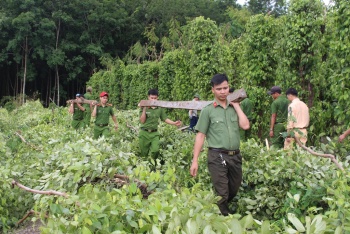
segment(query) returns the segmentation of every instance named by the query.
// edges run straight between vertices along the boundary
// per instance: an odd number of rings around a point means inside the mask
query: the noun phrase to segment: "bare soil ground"
[[[26,221],[22,224],[16,229],[11,230],[9,233],[10,234],[40,234],[40,229],[39,229],[42,225],[41,221],[39,220],[35,221],[37,222],[33,222],[29,220],[27,221]]]

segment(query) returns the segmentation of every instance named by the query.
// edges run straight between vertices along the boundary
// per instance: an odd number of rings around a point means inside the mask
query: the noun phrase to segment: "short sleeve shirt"
[[[228,103],[226,109],[219,105],[217,101],[214,100],[214,102],[202,109],[198,122],[195,128],[198,131],[206,135],[207,142],[209,147],[224,149],[229,150],[234,150],[239,149],[240,143],[239,121],[238,116],[234,108]]]
[[[158,107],[154,108],[147,108],[146,111],[146,119],[145,123],[141,124],[141,128],[144,128],[150,130],[156,130],[158,127],[159,120],[160,118],[163,122],[164,121],[167,119],[167,116],[165,112],[165,109]],[[141,116],[143,109],[141,109],[140,112],[140,116]]]
[[[113,107],[108,105],[104,106],[97,106],[96,115],[96,117],[95,124],[101,125],[99,124],[108,124],[109,122],[109,117],[114,115]]]
[[[249,120],[252,120],[252,113],[253,105],[250,99],[249,98],[245,98],[241,103],[241,106],[242,110]]]
[[[74,104],[74,108],[73,119],[76,120],[82,120],[84,116],[84,111],[80,110],[78,106],[76,105],[78,104]]]
[[[280,96],[272,102],[271,107],[271,114],[275,114],[276,112],[276,123],[284,123],[287,121],[288,113],[288,107],[289,103],[288,99],[284,96],[280,95],[282,96]]]
[[[289,106],[288,111],[288,118],[287,129],[298,128],[304,128],[308,127],[309,123],[309,110],[306,104],[299,99],[300,98],[295,98],[291,103]]]

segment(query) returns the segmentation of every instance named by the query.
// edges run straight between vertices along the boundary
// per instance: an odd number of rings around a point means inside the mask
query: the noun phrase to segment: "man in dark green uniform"
[[[113,110],[112,105],[107,103],[108,99],[109,96],[107,92],[101,92],[100,97],[100,103],[98,104],[94,103],[94,108],[92,112],[92,117],[95,117],[94,138],[95,139],[96,139],[101,136],[105,136],[105,137],[109,136],[110,132],[108,125],[109,123],[109,117],[111,116],[113,121],[115,125],[115,130],[119,129],[118,128],[118,125],[116,117]]]
[[[84,120],[85,126],[90,126],[91,116],[92,109],[92,105],[90,104],[84,103],[86,104],[83,104],[84,109],[85,107]],[[85,94],[84,93],[84,98],[87,100],[91,100],[93,99],[92,94],[92,87],[88,87]]]
[[[140,112],[140,116],[141,130],[139,134],[139,144],[141,152],[141,157],[146,157],[150,154],[156,164],[157,159],[159,155],[159,134],[157,130],[159,121],[159,119],[170,125],[181,126],[181,121],[173,121],[167,118],[165,111],[165,109],[157,107],[142,107]],[[158,89],[150,89],[148,92],[148,100],[158,100]]]
[[[280,149],[278,148],[283,148],[284,144],[284,139],[281,134],[282,132],[286,132],[286,123],[288,116],[288,107],[289,103],[288,99],[284,96],[281,95],[281,88],[278,86],[273,86],[267,94],[271,95],[274,100],[271,105],[271,111],[270,128],[269,135],[271,139],[271,148]]]
[[[79,103],[73,103],[73,101],[70,105],[69,109],[69,113],[73,114],[73,119],[71,125],[74,129],[76,129],[83,128],[85,124],[83,119],[84,117],[85,108]],[[81,100],[81,96],[82,97],[84,96],[80,94],[76,94],[76,100]]]
[[[191,176],[196,176],[198,171],[198,160],[201,149],[206,137],[209,146],[208,155],[208,167],[214,187],[216,192],[222,199],[217,203],[222,215],[227,215],[233,212],[229,208],[229,204],[236,195],[242,181],[242,159],[239,148],[240,144],[240,138],[239,127],[245,130],[249,129],[249,121],[243,112],[239,103],[226,101],[229,93],[228,77],[224,74],[216,74],[211,80],[212,91],[215,98],[213,103],[203,108],[197,124],[195,128],[198,132],[196,138],[194,147],[192,164],[190,170]]]
[[[240,106],[244,114],[245,114],[249,121],[250,125],[252,125],[252,118],[253,104],[251,100],[247,97],[240,103]],[[251,137],[251,128],[250,128],[247,130],[240,129],[240,138],[242,141],[246,141],[247,139]],[[230,88],[229,91],[230,94],[234,92],[234,88]]]

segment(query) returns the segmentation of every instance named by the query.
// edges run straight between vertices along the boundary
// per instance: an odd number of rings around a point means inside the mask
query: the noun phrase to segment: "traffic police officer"
[[[224,74],[216,74],[211,80],[212,91],[215,98],[213,103],[203,108],[197,124],[195,128],[198,132],[196,138],[194,147],[192,164],[190,170],[191,176],[196,176],[198,171],[198,160],[201,149],[206,137],[209,146],[208,155],[208,167],[216,193],[222,197],[218,204],[221,214],[225,216],[233,212],[229,208],[229,202],[236,196],[242,180],[242,159],[239,148],[240,144],[240,138],[239,127],[245,130],[249,129],[249,121],[243,112],[239,103],[226,101],[229,93],[228,77]]]
[[[95,117],[94,138],[96,139],[101,136],[105,136],[105,137],[109,136],[110,132],[108,125],[109,123],[109,116],[111,116],[113,121],[114,121],[116,131],[118,129],[118,125],[116,117],[113,110],[112,105],[107,103],[108,99],[109,96],[107,92],[101,92],[100,95],[100,104],[94,103],[94,108],[92,112],[92,117]]]

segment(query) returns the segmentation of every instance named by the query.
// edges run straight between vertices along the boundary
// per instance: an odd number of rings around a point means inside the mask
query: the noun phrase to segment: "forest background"
[[[203,100],[212,98],[208,81],[213,74],[223,72],[229,75],[231,85],[236,88],[245,88],[254,105],[254,119],[252,127],[256,138],[263,138],[268,127],[269,109],[271,98],[265,93],[272,85],[279,85],[285,90],[292,86],[299,90],[301,98],[309,105],[311,115],[310,141],[313,145],[327,135],[337,135],[347,127],[343,125],[349,113],[348,103],[350,42],[348,37],[350,8],[345,0],[337,0],[327,6],[320,0],[271,1],[267,0],[251,0],[243,7],[234,0],[219,1],[203,0],[177,0],[167,1],[155,0],[109,1],[105,0],[71,1],[62,0],[42,1],[5,0],[0,2],[0,71],[2,83],[0,90],[1,105],[8,108],[24,102],[27,98],[40,99],[44,106],[55,105],[65,105],[65,100],[73,98],[76,93],[84,93],[87,85],[93,86],[95,96],[103,90],[111,93],[111,101],[120,109],[135,109],[139,100],[145,99],[148,88],[158,88],[162,100],[191,100],[194,93],[199,93]],[[183,119],[187,114],[183,111],[172,111],[171,116]]]
[[[40,233],[289,233],[350,233],[349,140],[339,144],[337,135],[348,127],[349,105],[349,52],[350,6],[346,0],[337,0],[327,7],[321,0],[267,1],[255,0],[242,7],[234,1],[180,0],[77,1],[55,0],[1,0],[0,5],[0,74],[1,78],[0,139],[0,233],[12,233],[24,217],[33,214],[30,219],[41,225]],[[160,152],[166,164],[151,172],[149,160],[139,156],[137,102],[146,98],[148,88],[158,88],[162,100],[191,100],[194,93],[199,93],[204,101],[212,98],[209,81],[214,73],[227,73],[234,88],[245,88],[254,105],[253,138],[241,143],[244,177],[240,191],[233,204],[234,215],[227,217],[220,216],[206,163],[205,151],[200,159],[201,171],[195,179],[188,172],[192,157],[195,134],[179,131],[172,126],[160,124]],[[340,171],[329,159],[313,156],[301,149],[290,151],[268,149],[263,141],[268,128],[271,97],[266,93],[272,85],[279,85],[285,90],[292,86],[299,90],[301,98],[310,108],[311,119],[308,144],[314,151],[334,154],[345,169]],[[68,114],[65,101],[74,97],[75,93],[84,93],[87,85],[92,86],[95,98],[103,90],[110,93],[110,101],[115,107],[120,129],[108,138],[91,139],[93,128],[76,131],[70,127],[71,115]],[[38,190],[64,192],[68,196],[52,196],[30,193],[15,187],[16,182]],[[168,110],[172,119],[188,120],[186,110]]]

